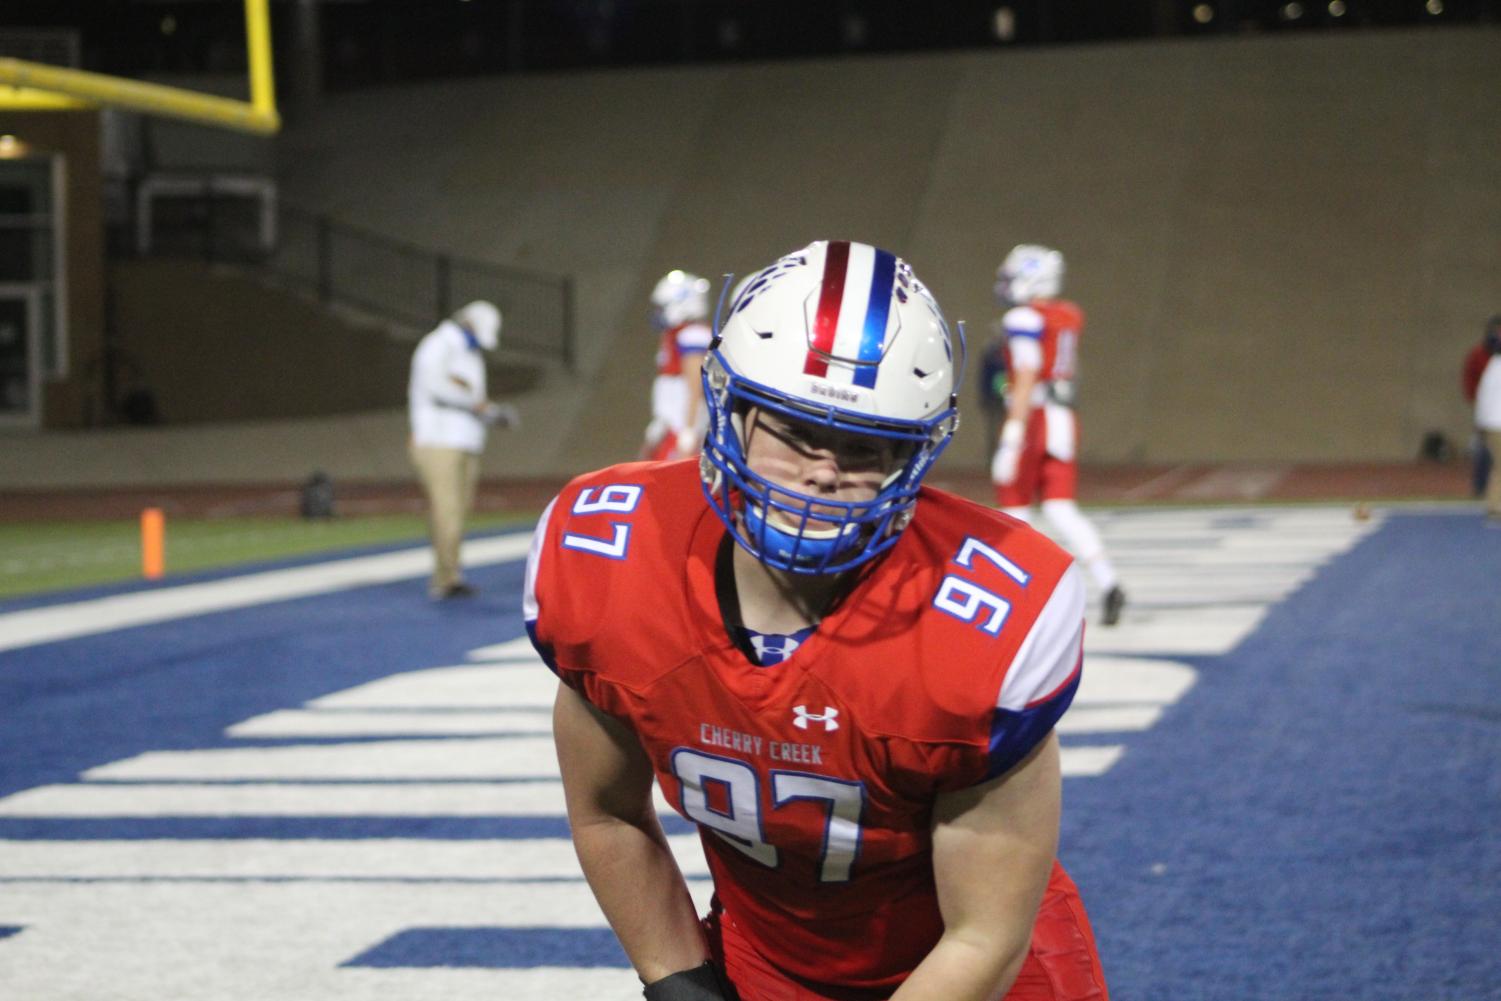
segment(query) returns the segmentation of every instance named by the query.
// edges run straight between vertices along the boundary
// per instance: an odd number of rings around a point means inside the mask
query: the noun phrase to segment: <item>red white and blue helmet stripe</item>
[[[886,345],[891,296],[897,263],[895,255],[875,247],[836,240],[828,245],[804,373],[837,382],[843,379],[863,388],[874,388]],[[831,373],[829,362],[831,357],[855,363],[849,367],[835,366]]]
[[[818,241],[758,272],[737,289],[727,323],[719,329],[703,368],[704,396],[710,422],[699,469],[706,497],[737,543],[771,568],[807,574],[838,573],[858,566],[892,547],[912,517],[923,478],[950,441],[956,425],[954,356],[939,308],[903,261],[889,252],[857,242]],[[778,482],[753,469],[746,453],[743,418],[753,410],[892,443],[896,461],[872,496],[842,501],[824,491],[805,492],[806,484]]]

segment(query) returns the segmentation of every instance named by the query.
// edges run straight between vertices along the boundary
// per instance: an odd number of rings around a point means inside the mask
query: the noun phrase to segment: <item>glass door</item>
[[[39,426],[43,378],[66,374],[66,349],[57,324],[57,281],[60,270],[59,158],[48,155],[0,159],[0,426]]]
[[[39,424],[41,372],[39,325],[41,291],[33,286],[0,283],[0,426],[18,426],[35,427]]]

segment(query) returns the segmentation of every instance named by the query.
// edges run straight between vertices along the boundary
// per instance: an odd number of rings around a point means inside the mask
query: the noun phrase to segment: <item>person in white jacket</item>
[[[421,339],[412,357],[408,395],[411,434],[408,452],[421,482],[428,505],[430,537],[435,565],[429,585],[430,598],[441,600],[472,595],[475,589],[464,579],[459,555],[466,519],[473,505],[480,461],[490,426],[514,427],[519,422],[514,407],[488,399],[483,352],[496,350],[502,322],[500,311],[492,303],[480,300],[466,304]]]
[[[1492,456],[1496,459],[1491,466],[1485,490],[1487,518],[1491,524],[1501,526],[1501,340],[1491,342],[1491,356],[1481,375],[1475,398],[1475,426],[1483,436]]]

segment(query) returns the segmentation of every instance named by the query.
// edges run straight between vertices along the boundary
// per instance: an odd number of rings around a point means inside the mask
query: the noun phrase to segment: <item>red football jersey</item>
[[[706,351],[712,339],[712,331],[708,325],[698,321],[693,321],[669,328],[662,333],[656,356],[657,376],[682,376],[682,359],[685,354]]]
[[[940,491],[925,489],[903,538],[785,661],[759,668],[736,646],[724,624],[716,596],[716,559],[727,533],[702,496],[695,461],[617,466],[576,479],[560,494],[539,526],[528,571],[527,622],[540,652],[563,680],[636,732],[674,809],[699,826],[720,903],[758,952],[779,969],[811,983],[890,991],[934,946],[942,930],[932,874],[930,823],[935,796],[974,785],[1006,771],[1049,733],[1077,686],[1082,655],[1084,586],[1068,555],[1040,534],[1006,515]]]
[[[1007,333],[1007,370],[1015,371],[1017,362],[1013,342],[1017,337],[1035,339],[1041,354],[1038,370],[1042,381],[1066,381],[1074,379],[1077,373],[1078,347],[1084,325],[1084,314],[1077,304],[1067,300],[1040,299],[1007,311],[1002,321]]]

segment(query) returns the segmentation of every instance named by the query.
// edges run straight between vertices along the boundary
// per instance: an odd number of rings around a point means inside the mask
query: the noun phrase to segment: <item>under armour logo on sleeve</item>
[[[837,721],[838,709],[833,707],[825,706],[822,714],[808,713],[806,705],[800,705],[792,708],[795,715],[793,722],[797,728],[807,730],[810,721],[823,722],[826,732],[840,729]]]

